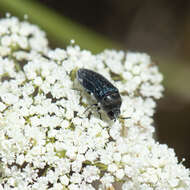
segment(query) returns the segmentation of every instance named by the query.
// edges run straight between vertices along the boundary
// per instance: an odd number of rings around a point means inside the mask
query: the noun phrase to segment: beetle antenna
[[[131,119],[131,117],[118,117],[121,119]]]

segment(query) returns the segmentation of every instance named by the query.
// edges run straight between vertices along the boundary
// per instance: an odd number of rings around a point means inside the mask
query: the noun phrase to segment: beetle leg
[[[100,109],[97,103],[95,104],[93,104],[87,108],[84,112],[85,114],[86,112],[87,111],[93,107],[98,107],[98,109]]]

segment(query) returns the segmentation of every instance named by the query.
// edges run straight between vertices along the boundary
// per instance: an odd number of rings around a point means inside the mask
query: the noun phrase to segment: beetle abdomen
[[[87,92],[92,93],[94,93],[93,94],[97,100],[98,101],[100,101],[104,96],[113,92],[118,92],[117,88],[112,85],[106,78],[99,74],[93,71],[86,69],[79,69],[77,72],[77,78],[81,85],[85,88]]]

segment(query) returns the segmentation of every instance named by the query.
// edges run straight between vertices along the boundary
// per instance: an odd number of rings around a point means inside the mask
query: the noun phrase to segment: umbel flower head
[[[79,46],[70,46],[65,49],[50,49],[45,33],[35,26],[25,21],[21,22],[15,17],[0,19],[0,184],[0,188],[4,189],[43,190],[47,189],[56,190],[109,190],[113,189],[132,190],[188,190],[190,185],[189,170],[179,163],[173,150],[166,145],[157,143],[153,137],[154,129],[153,120],[156,104],[155,100],[162,96],[163,86],[160,84],[163,78],[158,69],[147,54],[111,50],[107,50],[94,56],[90,51],[80,49]],[[100,110],[102,118],[101,120],[96,109],[85,110],[96,101],[81,88],[76,78],[76,71],[80,68],[86,68],[100,73],[119,89],[122,98],[121,113],[122,117],[131,117],[127,120],[119,119],[114,122],[108,118],[104,111]]]

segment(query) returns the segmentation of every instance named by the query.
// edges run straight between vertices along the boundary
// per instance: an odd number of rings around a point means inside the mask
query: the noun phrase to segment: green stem
[[[71,39],[75,40],[76,44],[80,45],[83,48],[88,49],[94,53],[97,53],[107,48],[115,49],[122,48],[121,45],[109,40],[102,36],[86,28],[81,26],[51,10],[39,3],[33,0],[0,0],[0,11],[5,13],[9,12],[13,15],[23,18],[24,15],[27,14],[29,18],[28,20],[40,26],[44,30],[48,33],[48,39],[53,39],[56,45],[60,47],[65,47],[69,44]],[[190,87],[189,83],[190,79],[190,69],[189,64],[184,63],[184,61],[167,59],[159,57],[157,60],[159,60],[159,65],[160,69],[164,76],[164,85],[168,92],[177,95],[186,100],[190,101]]]
[[[49,38],[54,40],[59,47],[64,47],[69,44],[71,39],[75,40],[76,44],[78,44],[83,48],[91,50],[93,53],[97,53],[107,48],[117,48],[122,46],[110,40],[106,39],[106,37],[100,35],[62,16],[52,10],[37,2],[33,0],[0,0],[0,10],[4,12],[9,12],[13,15],[17,16],[21,18],[26,14],[28,15],[28,20],[38,25],[47,32]]]

